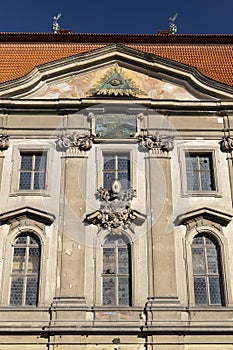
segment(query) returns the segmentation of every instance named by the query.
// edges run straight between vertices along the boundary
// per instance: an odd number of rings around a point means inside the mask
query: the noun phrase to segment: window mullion
[[[35,166],[36,155],[34,154],[32,158],[32,163],[31,178],[31,187],[30,187],[32,191],[34,188],[34,180]]]

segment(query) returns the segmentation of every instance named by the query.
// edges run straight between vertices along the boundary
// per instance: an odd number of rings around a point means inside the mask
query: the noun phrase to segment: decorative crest
[[[175,23],[174,22],[176,19],[178,15],[178,13],[175,13],[173,16],[169,17],[169,21],[170,25],[169,26],[169,30],[170,34],[176,34],[177,32],[177,27]]]
[[[62,13],[58,13],[57,15],[53,17],[53,21],[52,28],[53,33],[56,33],[54,34],[58,33],[59,29],[60,31],[60,26],[58,22],[59,18],[60,20],[61,14]]]
[[[145,219],[145,215],[142,214],[135,210],[131,209],[131,202],[134,197],[136,197],[136,191],[131,187],[126,190],[122,190],[121,181],[115,180],[112,185],[112,190],[107,190],[102,188],[102,187],[97,190],[97,198],[99,198],[102,203],[101,204],[100,209],[92,213],[86,215],[85,221],[90,224],[96,225],[104,229],[107,229],[114,233],[119,232],[120,227],[125,228],[129,227],[133,221],[136,225],[142,225]]]

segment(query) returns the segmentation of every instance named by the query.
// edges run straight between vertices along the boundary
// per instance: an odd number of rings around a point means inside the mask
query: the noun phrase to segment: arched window
[[[195,305],[224,305],[224,298],[222,284],[222,272],[221,263],[220,248],[217,242],[213,238],[206,234],[200,234],[195,236],[193,240],[191,249],[192,253],[193,276]]]
[[[127,241],[123,236],[118,236],[108,235],[104,242],[103,249],[103,266],[102,281],[103,301],[103,305],[131,305],[131,254],[130,245]]]
[[[13,247],[13,257],[10,280],[10,305],[37,305],[38,301],[39,280],[40,266],[41,247],[40,242],[37,236],[33,234],[29,233],[25,233],[18,236],[15,241]]]

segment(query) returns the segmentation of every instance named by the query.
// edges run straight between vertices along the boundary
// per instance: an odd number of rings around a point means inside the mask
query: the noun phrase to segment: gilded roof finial
[[[170,34],[176,34],[177,32],[177,27],[175,23],[174,22],[176,19],[178,15],[178,13],[175,13],[173,16],[169,17],[169,21],[170,25],[169,26],[169,30]]]
[[[57,15],[53,17],[53,21],[52,28],[53,33],[56,33],[54,34],[58,33],[59,29],[60,31],[60,26],[58,22],[59,18],[61,17],[61,13],[58,13]]]

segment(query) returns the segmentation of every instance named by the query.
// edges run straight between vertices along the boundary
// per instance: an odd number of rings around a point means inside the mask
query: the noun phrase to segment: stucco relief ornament
[[[115,180],[112,185],[112,189],[110,190],[103,189],[102,187],[97,190],[97,198],[100,199],[101,203],[100,209],[92,213],[86,215],[85,221],[90,224],[96,225],[100,228],[106,229],[112,232],[118,232],[118,229],[122,228],[125,229],[129,227],[133,222],[137,225],[142,225],[145,219],[145,215],[131,208],[131,202],[134,197],[136,197],[136,191],[132,187],[126,190],[122,190],[121,183],[117,180]]]
[[[137,136],[139,144],[153,154],[168,153],[173,150],[174,146],[174,137],[168,136],[162,136],[157,133],[153,135],[149,134],[149,133],[147,129],[141,129],[141,130],[138,136]]]
[[[0,135],[0,149],[1,151],[6,150],[8,149],[9,145],[9,136],[7,135]]]
[[[57,147],[60,150],[65,150],[69,148],[70,147],[74,147],[78,148],[79,151],[89,151],[92,147],[93,145],[94,135],[91,135],[90,133],[86,135],[84,134],[79,134],[75,132],[74,132],[71,134],[63,135],[56,141]]]
[[[222,139],[219,144],[220,144],[220,150],[223,152],[232,152],[233,150],[233,138],[230,136],[226,136],[226,135],[222,137]]]

